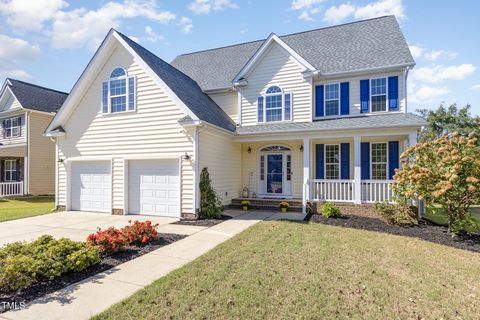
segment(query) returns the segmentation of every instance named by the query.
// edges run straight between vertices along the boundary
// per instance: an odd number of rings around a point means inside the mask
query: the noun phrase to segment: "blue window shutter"
[[[369,111],[370,90],[369,87],[369,79],[365,79],[367,80],[360,80],[360,96],[361,112],[364,113],[368,113]]]
[[[341,151],[341,179],[350,179],[350,144],[348,143],[341,143],[340,147]]]
[[[395,169],[399,168],[399,142],[397,141],[389,141],[388,144],[388,179],[393,179],[393,177],[395,173]]]
[[[129,94],[128,101],[128,110],[133,111],[131,110],[135,110],[136,102],[136,84],[135,77],[129,77],[128,80],[128,96]]]
[[[344,82],[340,84],[340,90],[341,106],[340,111],[341,115],[348,115],[349,113],[350,102],[349,101],[349,82]]]
[[[316,95],[315,104],[315,117],[323,117],[324,115],[324,85],[317,85],[315,89],[315,97]]]
[[[316,179],[324,179],[324,144],[316,144]]]
[[[290,93],[286,93],[284,96],[285,102],[284,100],[284,105],[285,109],[284,112],[285,116],[285,120],[291,120],[292,118],[292,94]]]
[[[104,113],[108,113],[108,90],[109,92],[108,85],[108,81],[104,81],[103,83],[102,81],[102,112]]]
[[[393,76],[388,78],[388,95],[389,107],[389,111],[395,111],[399,110],[398,93],[398,76]]]
[[[20,164],[20,159],[17,159],[16,162],[16,168],[14,180],[17,181],[21,181]]]
[[[370,143],[368,142],[362,142],[361,145],[361,179],[370,179]]]
[[[257,100],[258,115],[257,122],[264,122],[263,115],[264,114],[263,111],[264,99],[261,95]]]

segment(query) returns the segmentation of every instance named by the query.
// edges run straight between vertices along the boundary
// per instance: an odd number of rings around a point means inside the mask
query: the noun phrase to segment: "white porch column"
[[[354,192],[354,203],[357,204],[361,204],[361,137],[359,136],[355,136],[354,139]]]
[[[408,140],[409,146],[413,146],[417,144],[417,132],[413,132],[409,134]]]
[[[309,181],[310,179],[310,139],[308,138],[304,138],[303,141],[303,185],[302,208],[302,212],[306,214],[307,205],[310,195]]]

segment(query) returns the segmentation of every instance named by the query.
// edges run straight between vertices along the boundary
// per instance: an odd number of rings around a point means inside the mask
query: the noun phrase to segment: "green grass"
[[[51,212],[54,208],[54,197],[50,196],[41,196],[37,197],[23,197],[7,199],[0,199],[0,222],[5,221],[29,217],[45,214]]]
[[[427,210],[425,217],[426,218],[431,221],[437,224],[442,225],[448,225],[448,218],[447,216],[441,208],[437,208],[433,210]],[[478,206],[474,206],[476,207],[471,207],[470,211],[473,218],[479,223],[480,223],[480,207]]]
[[[93,319],[333,319],[473,319],[480,315],[480,254],[435,244],[412,238],[324,225],[278,221],[259,223],[183,267],[158,280],[119,304],[115,305]]]

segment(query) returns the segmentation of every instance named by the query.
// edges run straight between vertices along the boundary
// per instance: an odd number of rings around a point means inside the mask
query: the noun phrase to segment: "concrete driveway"
[[[127,225],[129,220],[137,220],[142,221],[149,220],[155,223],[159,223],[158,231],[162,233],[173,233],[189,235],[205,229],[205,227],[171,225],[169,224],[179,219],[173,218],[146,216],[139,216],[133,215],[125,216],[111,215],[102,213],[80,212],[62,212],[43,215],[34,217],[2,222],[0,224],[0,246],[17,241],[31,241],[45,234],[49,234],[56,238],[66,237],[76,241],[84,241],[88,235],[96,231],[98,227],[104,229],[113,226],[119,228]]]

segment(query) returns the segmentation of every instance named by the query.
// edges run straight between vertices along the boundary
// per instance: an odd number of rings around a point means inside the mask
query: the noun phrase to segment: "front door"
[[[283,186],[283,154],[267,154],[267,168],[266,173],[267,171],[266,184],[266,190],[268,194],[280,194],[280,195],[284,193]]]

